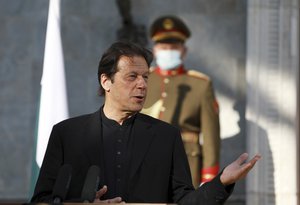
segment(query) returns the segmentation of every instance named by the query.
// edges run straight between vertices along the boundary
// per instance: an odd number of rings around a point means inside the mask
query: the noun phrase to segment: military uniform
[[[202,182],[210,181],[219,171],[220,133],[218,110],[218,105],[214,93],[212,83],[209,77],[202,73],[194,70],[186,70],[182,64],[180,67],[170,70],[163,70],[158,67],[151,68],[151,73],[148,80],[148,91],[146,101],[142,112],[177,126],[181,131],[182,137],[189,162],[194,186],[197,187]],[[165,39],[170,40],[170,36],[167,32],[171,30],[171,37],[183,41],[190,35],[181,28],[183,24],[179,19],[180,23],[178,27],[178,18],[169,16],[161,18],[153,24],[151,32],[152,39],[156,42]],[[168,24],[166,29],[166,18]]]

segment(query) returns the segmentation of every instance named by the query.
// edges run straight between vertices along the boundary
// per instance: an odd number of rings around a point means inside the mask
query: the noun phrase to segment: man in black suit
[[[118,203],[123,201],[130,203],[169,203],[192,204],[223,204],[233,190],[234,183],[239,179],[244,177],[261,156],[257,155],[246,164],[247,154],[243,154],[234,162],[228,166],[217,176],[213,180],[194,190],[191,179],[189,167],[180,134],[178,129],[166,123],[143,114],[139,113],[143,106],[147,91],[147,82],[152,55],[150,51],[135,44],[118,42],[113,44],[103,55],[100,61],[98,69],[99,90],[100,94],[105,96],[105,103],[97,112],[90,114],[69,119],[55,125],[52,131],[33,197],[31,202],[49,202],[53,200],[52,192],[60,167],[65,164],[70,164],[73,170],[69,190],[65,200],[72,202],[79,201],[88,168],[92,165],[97,165],[101,169],[99,190],[95,195],[95,202],[109,202]]]

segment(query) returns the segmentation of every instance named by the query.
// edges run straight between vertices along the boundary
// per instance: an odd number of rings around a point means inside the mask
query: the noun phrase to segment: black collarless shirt
[[[131,143],[132,133],[132,129],[135,117],[135,115],[124,121],[122,125],[113,120],[106,117],[102,109],[101,108],[102,129],[103,151],[103,162],[104,167],[102,168],[104,172],[104,179],[103,181],[104,185],[107,185],[108,189],[107,193],[103,197],[103,199],[110,199],[116,197],[122,197],[123,201],[126,197],[126,188],[128,177],[130,158]]]

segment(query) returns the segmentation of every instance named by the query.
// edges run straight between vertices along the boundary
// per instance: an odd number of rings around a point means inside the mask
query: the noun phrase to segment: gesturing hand
[[[222,175],[221,173],[220,179],[223,185],[228,185],[234,183],[239,180],[245,177],[247,174],[253,167],[256,163],[261,157],[261,155],[260,154],[256,154],[249,162],[244,162],[247,160],[248,156],[248,154],[246,153],[244,153],[238,157],[237,160],[236,160],[230,164],[224,169]]]
[[[117,197],[110,199],[103,200],[99,199],[107,192],[107,187],[105,184],[101,189],[96,192],[96,196],[95,197],[94,203],[126,203],[124,202],[123,202],[121,197]]]

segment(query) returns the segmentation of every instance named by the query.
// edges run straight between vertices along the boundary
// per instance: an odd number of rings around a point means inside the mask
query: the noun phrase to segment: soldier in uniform
[[[177,17],[173,16],[163,16],[154,21],[149,32],[154,43],[153,50],[157,66],[152,68],[148,81],[148,92],[146,101],[142,112],[156,118],[163,120],[178,127],[181,131],[186,153],[189,161],[194,186],[196,187],[200,184],[211,180],[219,172],[220,134],[218,104],[214,94],[212,82],[208,76],[198,71],[186,69],[183,63],[187,50],[185,42],[191,35],[190,31],[183,21]]]

